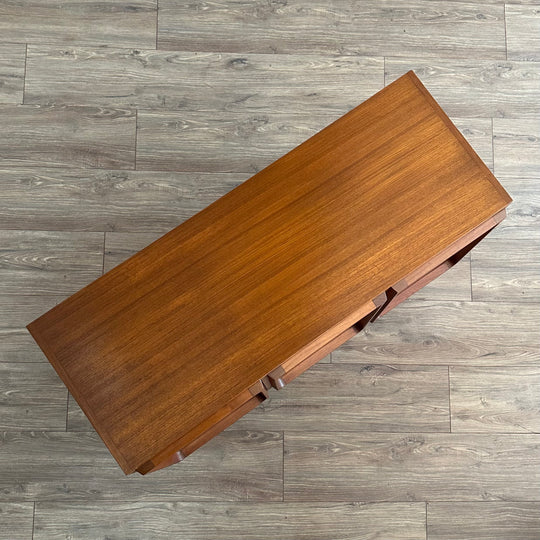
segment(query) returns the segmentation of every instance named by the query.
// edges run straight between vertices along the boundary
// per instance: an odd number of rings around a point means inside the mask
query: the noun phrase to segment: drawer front
[[[360,320],[325,343],[313,352],[303,357],[296,356],[286,361],[280,366],[269,373],[263,380],[263,382],[267,388],[274,388],[279,390],[289,383],[302,373],[347,341],[363,329],[371,320],[379,308],[386,302],[387,298],[385,292],[383,294],[374,299],[372,305],[376,308],[363,316]]]
[[[136,471],[144,475],[158,470],[181,461],[196,450],[265,400],[268,396],[267,390],[260,380],[254,386],[238,395],[235,399],[170,446],[170,447],[156,455],[153,459],[140,466]]]
[[[386,291],[387,295],[387,301],[375,314],[371,321],[375,321],[379,317],[385,314],[452,267],[458,262],[496,226],[505,218],[506,212],[502,210],[473,230],[423,264]]]

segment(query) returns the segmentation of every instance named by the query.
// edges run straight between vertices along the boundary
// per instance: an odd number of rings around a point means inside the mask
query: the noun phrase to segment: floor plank
[[[0,362],[45,362],[46,358],[39,347],[25,328],[13,329],[15,328],[0,328]]]
[[[540,367],[536,366],[514,368],[516,367],[484,368],[460,367],[450,366],[450,397],[452,416],[452,432],[533,432],[540,433]]]
[[[540,536],[540,520],[539,503],[491,502],[474,503],[452,502],[447,503],[439,502],[429,504],[427,523],[429,540],[460,540],[473,538],[477,540],[537,540]]]
[[[53,232],[0,230],[0,244],[2,248],[0,255],[0,294],[12,294],[16,295],[29,294],[62,295],[72,294],[101,275],[103,260],[103,233]]]
[[[69,394],[68,401],[67,430],[70,432],[93,432],[95,431],[92,425],[88,419],[71,394]]]
[[[143,537],[147,540],[160,540],[171,535],[186,540],[258,540],[262,537],[268,540],[336,540],[374,540],[378,538],[401,540],[417,540],[425,538],[425,505],[420,503],[338,504],[294,503],[244,503],[238,504],[216,503],[199,504],[182,502],[130,503],[37,503],[34,540],[45,540],[68,537],[73,540],[91,540],[108,537],[114,529],[114,540],[125,540]]]
[[[0,103],[22,103],[23,97],[23,90],[25,70],[26,45],[22,44],[18,44],[0,43]]]
[[[419,300],[438,301],[442,300],[469,301],[472,299],[471,294],[471,271],[470,256],[466,255],[461,261],[438,278],[418,291],[414,296],[415,300]]]
[[[540,358],[540,304],[463,302],[422,302],[412,298],[379,319],[332,354],[332,363],[367,363],[467,365],[486,366],[523,365],[536,365]]]
[[[0,503],[0,530],[9,534],[9,540],[32,540],[33,532],[33,520],[34,504],[31,502],[25,502],[21,503]]]
[[[64,295],[56,296],[42,296],[9,294],[0,296],[0,362],[45,362],[46,358],[26,329],[27,324],[53,307],[59,302],[64,299]]]
[[[163,235],[156,233],[141,233],[137,234],[129,233],[116,233],[106,233],[105,238],[105,248],[104,271],[107,272],[133,255],[140,251],[154,241]]]
[[[206,174],[163,172],[31,167],[0,168],[0,206],[0,228],[28,230],[105,231],[154,232],[165,233],[207,206],[246,179],[246,174]]]
[[[475,0],[474,4],[502,4],[500,5],[507,4],[537,4],[539,0]],[[470,3],[472,0],[452,0],[455,1]]]
[[[502,500],[524,501],[537,499],[540,486],[540,434],[415,434],[405,435],[389,434],[315,433],[285,432],[284,490],[286,501],[439,501],[460,500],[465,501]]]
[[[505,8],[508,58],[514,60],[529,60],[540,61],[540,2],[535,5],[527,6],[509,4]]]
[[[67,389],[49,363],[0,363],[0,430],[57,430],[62,431],[66,429],[67,398]]]
[[[494,118],[493,123],[494,165],[495,175],[510,175],[522,177],[537,177],[540,170],[540,115],[532,119],[516,119]]]
[[[0,296],[0,328],[9,328],[18,329],[23,328],[29,323],[42,314],[52,308],[59,302],[64,299],[64,295],[50,296],[16,295],[9,294]]]
[[[350,365],[320,364],[313,367],[279,392],[273,392],[269,399],[240,420],[234,425],[249,429],[325,431],[393,431],[397,432],[418,431],[449,431],[447,367],[435,367],[367,365]]]
[[[116,110],[82,106],[72,107],[57,106],[1,105],[0,110],[2,121],[2,132],[0,136],[0,167],[14,167],[27,165],[44,166],[64,166],[129,169],[134,168],[136,116],[133,110]]]
[[[471,256],[472,264],[472,284],[473,300],[497,302],[540,302],[540,239],[516,238],[495,238],[487,237],[473,251]]]
[[[452,117],[451,119],[456,126],[465,137],[469,143],[488,167],[493,171],[493,154],[492,131],[492,122],[490,118],[468,118]]]
[[[355,2],[348,0],[336,0],[330,5],[325,0],[276,2],[242,0],[186,3],[179,0],[159,0],[158,48],[206,51],[294,53],[301,52],[315,52],[360,55],[466,57],[473,55],[495,59],[505,59],[504,22],[503,6],[489,4],[483,5],[436,1],[424,2],[412,0],[405,6],[397,0],[381,3],[374,0]],[[297,29],[310,29],[300,33]]]
[[[115,107],[136,107],[146,109],[166,109],[192,111],[222,111],[269,110],[291,113],[320,114],[326,111],[340,116],[384,87],[383,57],[308,55],[206,53],[94,48],[55,48],[30,45],[28,49],[27,75],[25,89],[25,103],[44,104],[80,104]]]
[[[125,47],[155,47],[156,37],[156,0],[109,0],[105,3],[97,2],[62,0],[51,2],[47,0],[14,0],[0,3],[0,35],[4,41],[31,43],[57,43]]]
[[[540,114],[540,64],[535,62],[488,61],[483,59],[465,60],[385,58],[385,82],[388,84],[409,70],[413,69],[447,114],[451,116],[478,117],[496,117],[531,118]]]
[[[137,168],[151,170],[256,173],[338,118],[340,114],[328,115],[283,114],[279,112],[250,113],[229,111],[203,114],[180,111],[159,111],[141,110],[138,114]]]
[[[144,477],[134,474],[126,477],[95,433],[22,432],[8,432],[0,436],[0,500],[17,501],[61,501],[65,502],[106,500],[111,501],[165,501],[181,497],[183,501],[280,501],[282,496],[282,437],[280,433],[231,431],[219,435],[183,462],[173,467],[161,470]]]
[[[514,200],[507,209],[507,217],[494,231],[490,233],[490,238],[511,238],[517,240],[521,238],[536,239],[540,238],[540,171],[537,177],[517,176],[509,176],[505,174],[498,174],[498,179]]]

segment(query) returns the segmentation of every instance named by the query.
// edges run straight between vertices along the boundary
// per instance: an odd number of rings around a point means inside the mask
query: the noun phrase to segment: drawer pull
[[[269,382],[271,387],[275,388],[277,390],[283,389],[286,383],[283,379],[284,374],[285,376],[285,371],[282,366],[278,366],[278,367],[269,373],[266,378],[267,378]]]
[[[201,424],[181,439],[172,444],[170,450],[162,452],[136,469],[139,473],[144,475],[174,464],[180,462],[197,449],[266,399],[268,398],[268,392],[262,381],[258,380],[255,384],[241,393],[226,406]]]

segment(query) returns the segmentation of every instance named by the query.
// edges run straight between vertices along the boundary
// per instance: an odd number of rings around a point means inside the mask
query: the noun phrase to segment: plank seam
[[[156,41],[155,46],[156,50],[158,49],[158,45],[159,25],[159,0],[156,0]]]
[[[28,43],[26,43],[25,46],[25,62],[24,67],[23,86],[22,99],[21,104],[25,105],[24,104],[25,100],[26,85],[27,71],[27,67],[28,47]]]
[[[451,417],[452,419],[451,406],[451,394],[450,373],[450,366],[447,366],[448,372],[448,397],[449,417],[449,432],[452,433],[452,422]]]
[[[506,4],[507,3],[503,4],[503,16],[504,26],[505,46],[505,59],[508,60],[508,52],[507,33],[506,13]]]
[[[36,502],[37,501],[33,501],[33,510],[32,527],[32,531],[31,536],[32,540],[33,540],[34,536],[35,517]]]

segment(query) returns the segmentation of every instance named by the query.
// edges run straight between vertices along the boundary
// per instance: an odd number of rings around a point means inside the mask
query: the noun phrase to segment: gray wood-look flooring
[[[0,536],[1,540],[187,539],[366,540],[539,540],[540,529],[540,0],[215,0],[129,0],[85,1],[11,0],[0,4]],[[25,329],[26,324],[221,196],[409,69],[413,68],[514,199],[507,220],[456,267],[337,350],[181,464],[145,477],[124,476],[76,403]]]

